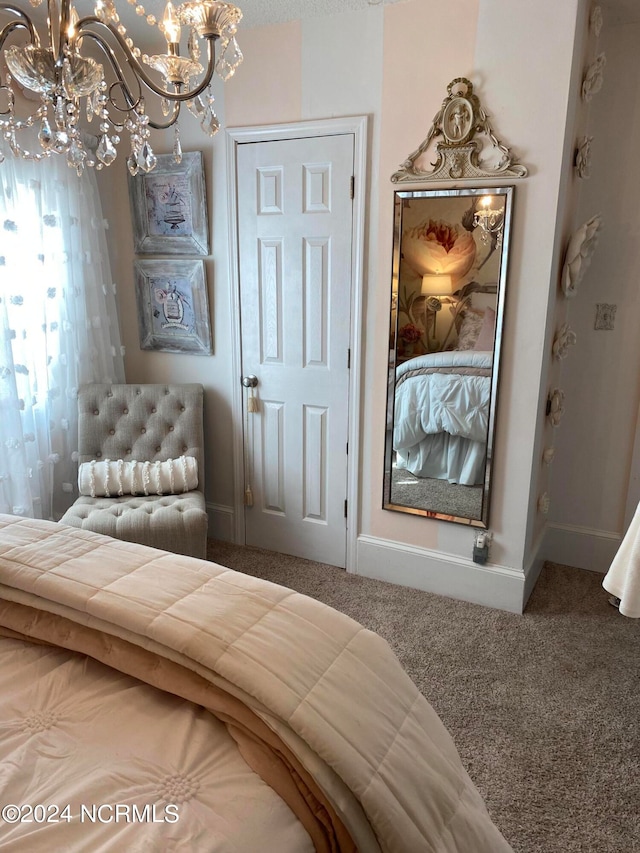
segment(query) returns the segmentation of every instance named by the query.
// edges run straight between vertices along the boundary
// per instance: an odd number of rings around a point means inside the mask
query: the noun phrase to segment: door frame
[[[359,507],[359,480],[361,397],[364,255],[366,176],[367,116],[354,116],[283,124],[233,128],[226,129],[227,189],[229,229],[229,266],[231,290],[232,345],[231,349],[232,381],[232,401],[234,469],[234,540],[236,544],[245,544],[244,469],[244,437],[243,394],[241,382],[240,278],[239,271],[237,183],[237,161],[238,145],[250,143],[350,134],[354,134],[354,186],[352,232],[350,346],[351,354],[349,382],[348,416],[347,499],[348,504],[346,548],[346,571],[356,572]]]

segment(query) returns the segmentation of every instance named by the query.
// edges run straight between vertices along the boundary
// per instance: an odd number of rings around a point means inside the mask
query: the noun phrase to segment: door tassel
[[[245,505],[249,507],[253,506],[253,494],[251,488],[248,484],[245,489],[244,500]]]
[[[247,401],[247,413],[255,413],[259,412],[259,402],[257,397],[255,396],[253,388],[249,388],[249,395]]]

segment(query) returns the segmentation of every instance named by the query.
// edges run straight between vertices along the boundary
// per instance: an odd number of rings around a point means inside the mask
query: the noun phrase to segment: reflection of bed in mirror
[[[402,363],[396,371],[393,447],[396,453],[396,467],[406,469],[416,476],[446,480],[450,483],[471,486],[484,484],[486,445],[491,384],[492,352],[464,350],[418,356]]]

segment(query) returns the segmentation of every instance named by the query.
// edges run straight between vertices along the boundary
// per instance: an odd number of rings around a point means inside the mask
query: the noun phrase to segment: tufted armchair
[[[124,385],[90,384],[80,388],[78,395],[79,463],[104,460],[145,461],[153,462],[193,455],[198,462],[198,489],[176,494],[123,495],[119,497],[80,496],[61,519],[61,523],[173,552],[202,558],[206,557],[207,519],[204,494],[203,423],[203,387],[198,384],[138,384]]]

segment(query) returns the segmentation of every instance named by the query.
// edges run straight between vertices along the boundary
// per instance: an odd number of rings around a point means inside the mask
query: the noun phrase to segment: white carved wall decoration
[[[562,275],[562,289],[565,296],[569,298],[575,296],[579,285],[590,262],[597,243],[602,226],[602,217],[597,213],[576,230],[570,239],[566,252]]]
[[[606,64],[606,57],[603,51],[594,60],[588,67],[583,78],[581,94],[584,101],[589,102],[593,96],[601,90],[603,83],[603,71]]]
[[[540,513],[547,515],[549,511],[550,507],[550,498],[547,492],[545,492],[539,497],[537,506]]]
[[[597,5],[591,10],[589,22],[591,30],[595,34],[596,38],[599,37],[603,23],[603,16],[601,7]]]
[[[564,323],[556,333],[553,344],[553,355],[557,360],[564,359],[567,355],[570,347],[576,344],[577,338],[576,334],[571,328],[568,323]]]
[[[564,403],[565,395],[562,390],[555,388],[550,393],[547,402],[547,416],[551,425],[556,428],[559,425],[564,413]]]
[[[579,179],[587,179],[590,177],[591,157],[591,144],[594,138],[590,136],[584,136],[578,141],[575,158],[575,166]]]

